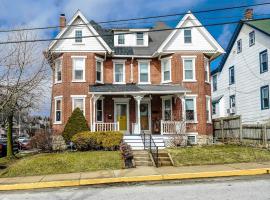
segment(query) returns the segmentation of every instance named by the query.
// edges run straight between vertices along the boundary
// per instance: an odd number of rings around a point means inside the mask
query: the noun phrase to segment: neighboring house
[[[187,131],[192,142],[196,142],[198,138],[207,139],[212,138],[211,107],[211,91],[209,62],[225,52],[204,27],[181,29],[186,27],[202,25],[192,13],[186,14],[177,25],[176,30],[159,31],[168,27],[160,23],[153,28],[145,29],[132,28],[107,30],[92,21],[88,21],[78,10],[69,23],[65,26],[65,17],[61,14],[60,23],[62,29],[56,38],[60,39],[52,42],[47,51],[47,58],[51,59],[53,72],[52,105],[51,117],[53,121],[53,129],[58,132],[62,131],[74,108],[79,107],[83,112],[92,131],[103,130],[122,130],[127,135],[139,134],[142,130],[154,134],[163,134],[174,133],[178,122],[185,121],[187,125]],[[68,37],[73,39],[62,39]]]
[[[222,117],[232,115],[241,115],[243,122],[253,122],[255,123],[268,121],[270,120],[269,97],[270,75],[269,63],[270,41],[270,20],[266,19],[256,20],[252,21],[252,10],[248,9],[246,12],[246,20],[240,21],[232,37],[227,49],[226,53],[223,58],[219,67],[211,73],[212,83],[213,118]]]

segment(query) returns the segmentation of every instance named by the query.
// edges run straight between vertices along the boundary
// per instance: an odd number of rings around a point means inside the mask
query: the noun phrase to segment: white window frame
[[[85,117],[85,97],[86,99],[87,95],[71,95],[72,101],[72,112],[75,108],[74,107],[74,100],[77,99],[83,99],[83,113]]]
[[[74,43],[77,44],[83,44],[83,30],[78,28],[74,30]],[[81,31],[82,35],[81,38],[81,42],[77,42],[76,40],[77,38],[76,37],[76,33],[77,31]]]
[[[254,44],[255,46],[255,31],[253,30],[254,31],[249,32],[249,47],[253,46]],[[253,43],[251,43],[251,40],[253,40]],[[253,35],[253,38],[250,36]]]
[[[150,77],[151,79],[150,72],[150,60],[138,60],[138,83],[141,84],[151,84],[151,82]],[[141,63],[147,63],[148,67],[148,81],[146,82],[142,82],[141,79]]]
[[[165,101],[168,100],[170,101],[171,107],[171,117],[169,118],[172,118],[168,121],[172,121],[173,117],[173,113],[172,104],[173,103],[172,100],[172,95],[166,95],[168,96],[163,96],[159,97],[162,99],[162,120],[165,120]]]
[[[208,108],[208,112],[207,121],[206,119],[207,123],[212,123],[211,114],[211,97],[210,96],[206,96],[206,115],[207,113],[207,106]]]
[[[95,57],[96,61],[96,71],[95,69],[96,77],[96,83],[103,83],[103,70],[104,64],[103,66],[104,59],[103,59],[99,57]],[[100,70],[101,76],[101,80],[97,80],[97,62],[100,62],[101,64],[101,72]]]
[[[185,110],[184,108],[186,122],[189,123],[198,123],[197,110],[197,95],[186,95],[184,99],[184,102]],[[186,103],[185,101],[188,99],[193,99],[194,105],[194,120],[187,120],[186,117]]]
[[[190,144],[197,144],[197,139],[198,133],[194,132],[187,132],[187,139],[188,141],[188,137],[194,137],[195,138],[195,142]]]
[[[139,46],[144,46],[145,41],[144,38],[144,33],[142,32],[137,32],[136,35],[136,45]],[[142,38],[138,38],[138,34],[142,34]],[[138,40],[143,42],[141,43],[143,44],[138,44]]]
[[[192,44],[192,29],[187,29],[189,28],[185,29],[184,29],[183,33],[184,37],[184,44]],[[191,42],[186,42],[185,40],[186,36],[185,38],[185,32],[186,30],[190,30],[190,34]]]
[[[59,58],[55,60],[55,84],[60,83],[62,83],[63,76],[62,71],[62,58]],[[58,80],[58,73],[57,75],[58,71],[62,72],[61,73],[61,80]],[[60,70],[57,69],[60,68]]]
[[[116,84],[125,84],[126,82],[126,77],[125,72],[126,64],[125,66],[126,60],[113,60],[113,83]],[[117,64],[122,64],[123,66],[123,81],[121,82],[116,82],[115,79],[115,65]]]
[[[196,60],[197,56],[181,56],[183,65],[183,82],[197,82],[196,77]],[[186,79],[185,74],[185,60],[192,60],[192,67],[193,75],[193,79]]]
[[[96,105],[95,111],[96,113],[95,114],[96,122],[104,122],[104,98],[100,97],[96,102],[95,107]],[[101,109],[102,114],[101,117],[102,115],[102,120],[100,121],[97,120],[97,111],[98,113],[97,105],[97,101],[99,101],[100,100],[102,105],[100,106],[102,106]]]
[[[161,58],[160,61],[161,59],[161,66],[162,78],[161,82],[164,83],[168,83],[172,82],[172,75],[171,68],[172,70],[171,63],[171,57],[172,59],[171,55],[170,57]],[[164,66],[163,62],[165,61],[169,61],[168,64],[169,62],[170,75],[170,79],[168,80],[164,80]]]
[[[240,40],[237,40],[236,49],[237,47],[237,53],[241,53],[242,51],[242,39],[238,39]]]
[[[54,124],[62,124],[63,112],[63,104],[62,106],[63,101],[62,100],[63,96],[55,96],[54,99]],[[57,100],[58,102],[60,99],[61,103],[61,111],[60,109],[61,115],[61,120],[60,121],[56,121],[56,113],[57,109],[56,111],[57,104]]]
[[[71,56],[72,60],[72,82],[86,82],[85,79],[85,65],[87,56]],[[83,59],[83,78],[84,79],[80,80],[75,79],[75,67],[74,69],[75,65],[74,66],[75,62],[73,62],[77,59]]]
[[[123,45],[124,47],[125,43],[125,39],[126,41],[125,34],[118,33],[117,38],[117,43],[119,46]],[[122,36],[124,37],[124,43],[123,44],[119,43],[119,39],[121,35]]]
[[[210,68],[209,59],[207,58],[205,58],[205,69],[206,74],[205,77],[206,75],[205,80],[206,83],[210,83]]]

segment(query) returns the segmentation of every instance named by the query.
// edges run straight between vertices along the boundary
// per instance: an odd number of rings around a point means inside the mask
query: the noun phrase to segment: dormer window
[[[137,44],[138,45],[144,45],[144,34],[142,32],[138,32],[137,34],[136,32]]]
[[[118,44],[120,45],[124,45],[125,43],[125,35],[123,34],[119,34],[118,37]]]
[[[82,30],[75,30],[75,43],[82,43]]]
[[[189,44],[187,43],[192,43],[192,40],[191,29],[185,29],[184,32],[184,43]]]

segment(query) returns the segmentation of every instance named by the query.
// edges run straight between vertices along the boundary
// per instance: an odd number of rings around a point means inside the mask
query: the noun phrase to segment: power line
[[[154,29],[142,31],[139,31],[143,33],[155,32],[168,31],[184,29],[193,28],[207,27],[214,26],[224,25],[231,24],[235,24],[239,23],[239,20],[235,21],[227,22],[208,24],[204,25],[199,25],[183,27],[175,28]],[[77,37],[63,37],[61,38],[48,38],[42,39],[24,40],[10,41],[4,42],[0,42],[0,44],[8,44],[19,43],[38,42],[54,41],[70,39],[74,39]],[[91,35],[79,37],[82,38],[102,37],[110,37],[113,35],[131,34],[135,34],[132,32],[125,32],[121,33],[108,34],[100,35]],[[260,18],[262,19],[257,19],[249,20],[247,21],[252,21],[265,20],[270,19],[270,18]]]
[[[133,18],[116,20],[102,21],[96,23],[100,24],[103,24],[119,22],[133,21],[151,19],[162,18],[176,16],[181,16],[186,14],[189,12],[185,12],[181,13],[169,14],[164,15],[152,16],[136,18]],[[254,7],[266,5],[270,5],[270,2],[264,2],[262,3],[250,4],[246,5],[234,6],[219,8],[210,9],[206,10],[202,10],[191,12],[195,14],[201,13],[221,11],[229,10],[233,9],[237,9],[249,7]],[[0,30],[0,33],[9,32],[23,31],[36,30],[53,29],[61,27],[62,26],[57,25],[57,26],[38,27],[30,28],[12,29],[4,30],[5,29]],[[82,23],[84,24],[76,25],[67,25],[67,27],[70,26],[77,26],[88,25],[91,23]]]

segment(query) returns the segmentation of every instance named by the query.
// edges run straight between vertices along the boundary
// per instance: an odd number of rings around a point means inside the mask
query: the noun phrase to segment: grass
[[[0,158],[0,165],[8,167],[6,169],[0,170],[0,177],[6,177],[27,176],[40,175],[55,174],[64,173],[83,172],[87,172],[100,170],[113,169],[118,169],[122,168],[122,162],[120,152],[116,151],[90,151],[86,152],[74,152],[56,153],[52,153],[32,155],[13,160],[9,160],[5,158]]]
[[[235,145],[211,145],[213,146],[192,147],[178,148],[174,148],[168,149],[169,154],[170,153],[175,164],[175,166],[201,165],[222,164],[236,163],[247,162],[259,162],[270,161],[270,151],[263,149],[257,149],[252,147],[248,147]]]

